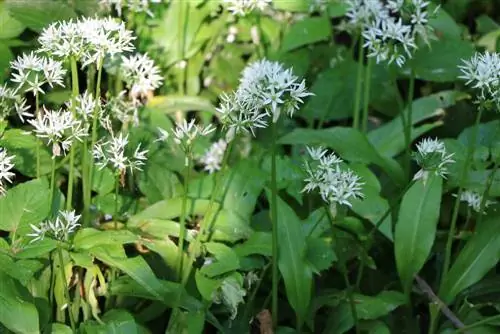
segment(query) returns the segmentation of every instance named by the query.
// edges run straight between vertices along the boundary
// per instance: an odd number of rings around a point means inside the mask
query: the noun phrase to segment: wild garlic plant
[[[411,61],[412,56],[422,43],[429,45],[434,36],[434,29],[429,23],[429,19],[435,15],[440,6],[430,11],[431,3],[425,0],[391,0],[387,1],[375,0],[344,0],[347,6],[346,16],[348,29],[358,36],[359,55],[353,115],[353,127],[363,131],[367,131],[372,69],[373,65],[372,59],[375,59],[377,64],[382,63],[389,65],[394,63],[399,67],[409,66],[410,72],[408,90],[408,104],[405,111],[404,106],[400,106],[401,119],[404,130],[405,146],[405,174],[410,175],[410,165],[411,153],[410,149],[413,124],[413,107],[411,102],[414,96],[415,84],[415,74]],[[363,63],[366,52],[367,62],[366,69]],[[364,103],[361,109],[361,99]],[[364,80],[364,88],[361,86]],[[396,79],[394,79],[396,88]]]

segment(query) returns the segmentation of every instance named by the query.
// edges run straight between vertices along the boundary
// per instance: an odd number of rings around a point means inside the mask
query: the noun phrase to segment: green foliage
[[[368,56],[367,41],[359,26],[349,24],[349,4],[343,0],[278,0],[244,9],[244,16],[233,12],[229,1],[209,0],[143,2],[121,1],[121,7],[104,6],[105,1],[4,0],[0,6],[0,112],[0,332],[17,333],[366,333],[496,333],[500,327],[499,279],[500,227],[498,216],[500,191],[500,125],[496,103],[481,101],[485,94],[498,97],[498,70],[480,72],[481,83],[464,81],[461,66],[477,52],[500,52],[500,5],[494,0],[470,0],[434,1],[425,6],[430,32],[402,51],[404,65]],[[134,49],[152,59],[163,82],[155,90],[146,84],[155,70],[147,68],[142,82],[130,78],[121,59],[124,53],[106,51],[100,76],[97,59],[87,61],[77,53],[62,59],[64,88],[55,83],[44,83],[34,91],[25,89],[48,73],[29,74],[20,86],[14,58],[30,52],[59,60],[59,56],[39,49],[41,31],[58,21],[111,16],[132,31]],[[34,131],[34,117],[18,118],[20,99],[25,99],[26,110],[43,120],[47,109],[69,111],[88,132],[69,147],[68,131],[44,136]],[[261,77],[244,90],[241,84],[254,74],[247,66],[263,59],[279,62],[296,80],[311,95],[293,96],[280,90],[290,83],[270,75]],[[261,101],[254,110],[268,125],[233,134],[234,116],[245,118],[253,99]],[[127,146],[103,167],[95,164],[102,142],[126,136]],[[77,94],[97,95],[104,109],[72,109]],[[411,1],[405,1],[403,11],[392,11],[389,16],[407,25],[413,18]],[[246,102],[227,112],[222,102],[236,89]],[[215,142],[225,146],[218,162],[210,167],[205,156]],[[447,163],[430,167],[413,158],[428,154]],[[443,146],[425,153],[423,141],[436,137]],[[113,33],[106,33],[98,39],[101,46],[113,39]],[[410,29],[425,29],[412,22]],[[278,109],[281,117],[271,123]],[[201,131],[211,125],[215,131]],[[434,169],[445,168],[441,176]],[[336,163],[331,153],[343,161]]]

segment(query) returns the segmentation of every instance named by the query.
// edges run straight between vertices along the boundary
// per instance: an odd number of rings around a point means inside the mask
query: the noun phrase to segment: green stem
[[[277,198],[277,183],[276,158],[277,124],[273,122],[271,125],[272,132],[271,147],[272,156],[271,165],[271,187],[272,197],[271,210],[272,232],[272,320],[273,328],[277,328],[278,316],[278,285],[279,281],[278,262],[278,218],[277,207],[278,203]]]
[[[118,228],[118,219],[119,215],[118,200],[119,191],[120,179],[120,175],[118,174],[116,178],[115,185],[115,198],[114,217],[114,229],[117,230]]]
[[[186,221],[187,209],[188,191],[188,187],[190,176],[191,161],[190,152],[185,153],[188,157],[187,164],[185,167],[184,179],[183,181],[184,187],[184,191],[182,199],[181,215],[179,225],[180,230],[179,235],[179,241],[178,246],[179,250],[177,262],[177,274],[178,278],[182,283],[183,277],[183,270],[184,244],[184,240],[186,236]]]
[[[484,212],[488,196],[489,196],[489,192],[491,188],[497,172],[499,167],[499,163],[495,163],[495,165],[489,176],[488,181],[487,179],[487,184],[484,191],[483,190],[482,199],[480,204],[480,208],[477,219],[476,224],[478,226],[480,225],[484,216],[483,212]]]
[[[362,132],[365,133],[367,132],[368,119],[369,107],[370,94],[371,82],[371,74],[373,63],[373,59],[370,57],[368,57],[367,62],[367,67],[365,72],[364,87],[364,92],[363,103],[364,101],[363,109],[361,127]]]
[[[348,297],[352,315],[355,325],[356,334],[360,334],[360,330],[358,317],[353,294],[353,287],[350,282],[348,275],[348,271],[346,266],[343,261],[339,261],[344,280],[348,291]],[[324,206],[328,216],[330,223],[332,235],[332,239],[335,235],[335,219],[332,215],[331,210],[325,202]],[[342,207],[338,212],[336,219],[340,224],[343,220],[345,215],[345,208]]]
[[[405,164],[407,167],[406,174],[409,178],[410,167],[411,161],[411,144],[412,140],[411,138],[412,134],[413,120],[413,104],[415,85],[415,72],[412,68],[411,70],[408,93],[408,100],[407,104],[408,114],[406,118],[406,125],[404,129],[405,141],[405,160],[406,160]]]
[[[75,159],[76,145],[72,144],[70,150],[69,173],[68,180],[68,184],[66,200],[66,209],[69,210],[72,208],[72,202],[74,179],[74,173],[75,165],[74,161]],[[73,56],[70,61],[71,65],[72,81],[72,102],[71,111],[75,117],[76,111],[76,99],[79,93],[78,75],[78,71],[76,59]]]
[[[97,133],[99,115],[100,101],[101,88],[102,70],[103,66],[102,65],[103,60],[99,58],[98,63],[98,67],[96,87],[95,95],[96,103],[93,113],[91,143],[90,149],[93,149],[96,143],[97,139]],[[91,192],[93,182],[94,170],[94,163],[93,159],[89,156],[88,152],[85,152],[86,162],[85,160],[86,169],[88,169],[87,189],[84,195],[84,224],[87,226],[90,220],[90,214]]]
[[[62,252],[61,247],[57,247],[60,265],[60,270],[63,282],[64,288],[64,295],[66,300],[68,313],[69,315],[70,322],[73,333],[76,333],[76,328],[75,321],[72,310],[71,303],[70,295],[66,277],[64,260]]]
[[[36,148],[36,174],[37,178],[40,178],[40,152],[40,142],[38,138],[37,137]],[[36,91],[35,96],[35,116],[38,120],[40,116],[39,113],[39,96],[38,91]]]
[[[359,129],[360,115],[360,111],[362,87],[363,73],[364,66],[363,64],[364,54],[363,41],[361,37],[359,39],[359,44],[358,48],[359,52],[359,56],[357,68],[356,87],[355,96],[355,100],[353,112],[353,129]]]
[[[459,182],[459,186],[456,199],[454,205],[452,216],[452,220],[448,234],[445,251],[445,255],[444,262],[442,270],[442,277],[441,284],[445,282],[447,274],[449,269],[451,258],[451,253],[453,240],[455,233],[460,203],[460,198],[462,194],[464,185],[467,181],[468,172],[475,148],[477,137],[478,129],[483,109],[484,108],[480,107],[476,118],[475,125],[472,131],[472,135],[469,139],[468,147],[463,167],[460,174]]]
[[[50,189],[49,204],[51,209],[50,212],[52,212],[53,206],[53,202],[55,187],[55,169],[56,171],[55,164],[55,157],[52,157],[51,174]]]
[[[405,112],[404,103],[400,95],[398,86],[397,81],[397,77],[393,75],[393,83],[396,90],[396,100],[400,114],[403,131],[407,128],[407,120],[405,116]],[[410,168],[409,163],[409,162],[406,158],[404,159],[403,160],[403,167],[405,174],[406,177],[408,177]],[[406,152],[406,147],[404,151]]]

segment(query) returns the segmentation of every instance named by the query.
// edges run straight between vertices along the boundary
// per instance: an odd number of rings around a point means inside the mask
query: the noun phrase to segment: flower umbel
[[[328,154],[327,150],[320,148],[306,148],[312,161],[305,161],[304,167],[307,175],[305,179],[306,185],[302,191],[309,192],[313,190],[318,189],[323,200],[331,206],[337,204],[352,207],[351,199],[359,198],[363,198],[362,187],[363,183],[360,182],[360,178],[351,170],[341,166],[342,160],[333,153]]]
[[[476,192],[468,190],[466,190],[462,192],[460,197],[460,201],[468,203],[466,204],[475,211],[479,213],[481,208],[481,203],[483,199],[482,195]],[[495,203],[495,202],[490,200],[486,200],[484,204],[484,210],[485,210],[491,205]],[[453,196],[457,196],[455,193]]]
[[[446,149],[443,142],[437,139],[425,138],[418,143],[417,144],[417,152],[414,153],[414,159],[421,168],[415,175],[413,179],[416,180],[423,178],[425,178],[428,172],[433,172],[445,179],[448,172],[447,165],[455,162],[452,158],[453,154],[447,154]]]
[[[497,53],[491,53],[486,51],[484,54],[476,53],[470,60],[462,60],[463,64],[459,67],[462,73],[462,74],[459,78],[466,80],[466,84],[479,91],[478,100],[479,103],[492,104],[498,108],[500,105],[500,55]]]
[[[244,16],[256,9],[262,11],[270,4],[272,0],[223,0],[224,3],[227,4],[227,9],[235,15]]]
[[[33,238],[30,243],[38,241],[43,240],[46,235],[51,238],[55,240],[62,241],[67,241],[69,237],[77,228],[80,224],[78,222],[81,216],[80,215],[76,215],[74,210],[72,211],[60,211],[57,217],[53,220],[48,220],[42,223],[37,226],[30,223],[32,229],[32,233],[26,235]]]
[[[53,157],[61,155],[61,148],[63,154],[68,151],[75,140],[82,142],[83,138],[88,135],[88,126],[83,125],[81,121],[76,119],[70,111],[50,110],[44,108],[43,116],[27,121],[35,128],[34,131],[37,137],[48,140],[48,145],[52,144],[52,149]]]
[[[12,183],[12,178],[16,175],[12,172],[11,171],[14,166],[14,163],[11,161],[16,157],[8,155],[8,152],[4,149],[0,148],[0,195],[5,195],[6,191],[5,186],[5,181],[11,183]]]
[[[222,139],[218,141],[213,143],[203,156],[199,159],[200,163],[204,165],[204,169],[211,173],[212,173],[221,169],[221,165],[227,145],[226,141]]]
[[[128,135],[124,137],[122,133],[117,136],[112,135],[109,140],[102,143],[98,143],[93,150],[93,155],[97,165],[102,169],[107,166],[110,167],[122,175],[128,168],[132,174],[134,170],[142,170],[142,167],[147,159],[146,156],[148,150],[141,150],[140,143],[136,148],[133,154],[129,157],[126,156],[126,148],[128,144]]]

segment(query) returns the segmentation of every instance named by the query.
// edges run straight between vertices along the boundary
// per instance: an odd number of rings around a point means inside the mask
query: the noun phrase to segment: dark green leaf
[[[458,293],[476,283],[492,268],[497,264],[500,258],[500,223],[498,217],[493,217],[484,221],[477,229],[474,235],[460,252],[447,275],[443,278],[443,283],[439,292],[439,297],[447,304],[452,303]]]
[[[283,38],[281,48],[281,52],[285,52],[310,44],[331,39],[332,28],[329,19],[323,16],[324,17],[312,17],[301,20],[292,25]]]
[[[0,198],[0,217],[3,217],[0,221],[0,230],[8,231],[20,237],[26,238],[25,235],[31,231],[30,224],[38,225],[48,216],[50,207],[49,204],[49,189],[48,182],[44,179],[36,179],[18,185],[7,192],[6,196]]]
[[[429,171],[427,178],[417,180],[406,193],[403,197],[395,230],[394,241],[396,264],[405,292],[409,293],[414,277],[424,265],[429,255],[434,242],[440,210],[442,186],[442,177]]]

